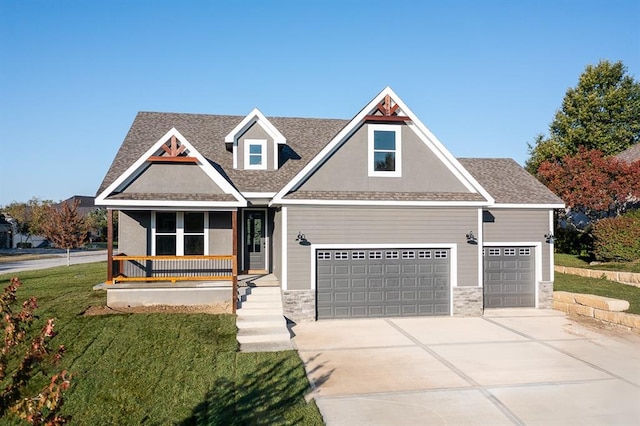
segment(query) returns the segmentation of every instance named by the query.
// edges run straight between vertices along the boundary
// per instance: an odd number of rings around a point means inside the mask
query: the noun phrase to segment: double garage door
[[[450,276],[451,262],[449,249],[397,248],[385,248],[357,249],[325,249],[316,251],[317,319],[342,318],[445,315],[450,313]]]
[[[535,296],[534,263],[535,256],[533,247],[504,247],[483,247],[484,267],[484,308],[519,307],[535,307]]]

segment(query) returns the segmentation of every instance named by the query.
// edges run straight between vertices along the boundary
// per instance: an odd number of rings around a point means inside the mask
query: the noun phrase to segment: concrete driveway
[[[306,366],[307,374],[314,388],[313,395],[327,425],[524,424],[637,425],[640,420],[640,336],[631,333],[605,330],[575,322],[557,311],[525,309],[488,311],[483,318],[436,317],[322,321],[295,325],[293,342]]]

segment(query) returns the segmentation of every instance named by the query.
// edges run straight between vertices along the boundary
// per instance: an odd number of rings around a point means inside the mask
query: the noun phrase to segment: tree
[[[627,74],[627,70],[621,61],[613,63],[605,60],[594,66],[589,64],[580,77],[576,87],[568,89],[563,100],[561,109],[556,112],[554,119],[549,126],[549,138],[540,135],[529,145],[529,157],[525,166],[528,171],[535,175],[540,165],[547,160],[557,160],[568,154],[576,154],[581,146],[589,150],[597,149],[608,155],[614,155],[634,144],[640,142],[640,84]]]
[[[77,208],[79,204],[78,199],[71,204],[64,202],[58,207],[51,205],[47,206],[45,219],[42,224],[43,235],[57,246],[67,250],[67,266],[70,266],[70,249],[79,247],[85,242],[87,235],[87,225],[85,219],[78,213]]]
[[[55,364],[61,359],[65,346],[60,346],[57,351],[51,353],[48,346],[50,339],[55,336],[53,319],[48,319],[39,333],[31,333],[31,327],[36,317],[34,312],[37,307],[37,300],[32,297],[23,302],[21,311],[14,313],[11,305],[17,300],[17,289],[23,284],[16,278],[12,278],[10,283],[0,295],[0,320],[3,324],[4,337],[0,352],[0,418],[12,413],[34,425],[63,425],[70,419],[57,414],[63,402],[62,392],[70,386],[70,378],[65,370],[55,374],[49,378],[49,382],[33,397],[24,397],[35,373],[42,371],[49,364]]]
[[[17,227],[17,232],[23,235],[27,235],[26,243],[32,235],[42,235],[42,225],[46,212],[46,207],[54,203],[49,200],[41,200],[33,196],[28,202],[14,202],[4,207],[3,210],[16,221]]]
[[[605,157],[603,152],[596,150],[588,150],[583,147],[574,155],[566,155],[558,161],[546,161],[541,164],[538,170],[538,176],[545,185],[565,201],[566,205],[574,212],[584,213],[592,222],[604,217],[614,217],[623,213],[635,202],[640,198],[640,162],[629,164],[618,160],[614,157]]]

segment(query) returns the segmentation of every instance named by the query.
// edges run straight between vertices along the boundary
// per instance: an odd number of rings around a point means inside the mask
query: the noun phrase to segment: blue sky
[[[245,115],[257,106],[267,116],[352,118],[367,102],[388,84],[456,157],[512,157],[522,165],[527,157],[527,143],[546,130],[566,91],[576,83],[585,66],[603,59],[623,61],[631,75],[640,80],[640,2],[635,0],[475,1],[188,1],[34,1],[0,0],[0,129],[2,133],[2,159],[0,167],[0,205],[36,197],[58,201],[73,195],[94,195],[138,110]]]

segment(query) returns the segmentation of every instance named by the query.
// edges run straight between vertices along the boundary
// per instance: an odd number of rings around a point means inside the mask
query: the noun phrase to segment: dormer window
[[[262,139],[245,139],[244,144],[244,159],[245,169],[267,169],[267,141]]]
[[[402,164],[401,157],[401,128],[397,125],[375,124],[368,124],[368,164],[369,166],[368,175],[374,177],[400,177]]]

